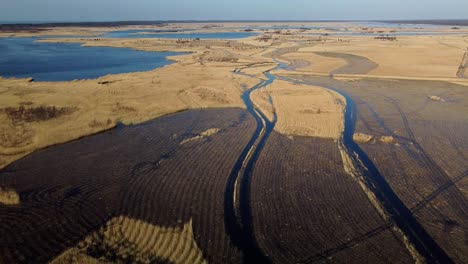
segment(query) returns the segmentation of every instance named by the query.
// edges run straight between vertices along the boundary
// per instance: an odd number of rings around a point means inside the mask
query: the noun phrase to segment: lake
[[[152,70],[173,63],[166,57],[181,54],[173,52],[156,52],[138,51],[126,48],[96,47],[83,47],[79,44],[69,43],[37,43],[35,38],[0,38],[0,76],[22,78],[31,77],[38,81],[68,81],[78,79],[93,79],[104,75],[131,72]]]
[[[194,39],[198,38],[203,39],[233,39],[246,38],[252,36],[258,35],[258,33],[248,32],[192,32],[185,30],[182,32],[166,32],[162,31],[140,30],[128,30],[124,31],[115,31],[107,33],[99,37],[108,38],[159,38],[182,39]],[[150,34],[139,34],[141,33],[152,33]]]

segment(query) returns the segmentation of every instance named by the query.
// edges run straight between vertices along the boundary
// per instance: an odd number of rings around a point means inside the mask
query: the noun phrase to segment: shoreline
[[[288,173],[301,179],[292,186],[292,191],[313,181],[311,194],[316,193],[318,181],[303,175],[333,177],[340,167],[349,183],[368,195],[370,208],[381,215],[380,220],[394,219],[399,227],[387,230],[415,259],[419,258],[415,248],[426,256],[425,243],[418,244],[417,237],[428,227],[428,219],[412,213],[414,193],[409,193],[411,199],[406,199],[404,185],[386,175],[399,165],[384,170],[391,156],[386,155],[383,163],[376,162],[370,150],[376,149],[385,154],[419,146],[418,141],[428,140],[442,142],[446,134],[423,127],[439,121],[449,122],[440,124],[451,128],[449,121],[456,123],[448,132],[463,146],[463,136],[457,136],[454,131],[463,134],[467,120],[465,116],[468,79],[454,77],[464,61],[468,43],[467,36],[413,36],[384,39],[371,36],[305,36],[303,29],[257,29],[262,35],[233,40],[219,39],[97,38],[62,38],[38,39],[42,43],[75,43],[85,47],[102,47],[125,48],[141,51],[167,51],[188,53],[165,58],[176,63],[148,71],[108,75],[93,79],[58,82],[37,82],[24,79],[0,79],[0,167],[0,171],[8,173],[16,168],[13,162],[33,152],[106,132],[145,125],[179,113],[187,114],[188,118],[175,122],[180,129],[152,139],[156,142],[178,139],[169,153],[188,150],[182,160],[204,158],[190,148],[199,143],[214,157],[208,162],[215,166],[214,158],[225,157],[211,149],[211,134],[214,140],[230,131],[215,124],[224,117],[218,114],[204,120],[210,124],[199,131],[192,131],[189,111],[220,109],[237,109],[239,116],[230,128],[235,128],[244,120],[256,121],[257,131],[243,134],[246,143],[250,137],[253,144],[226,144],[223,148],[236,146],[239,154],[229,156],[240,168],[227,164],[224,176],[231,174],[228,184],[220,182],[220,193],[225,195],[224,215],[219,211],[220,227],[231,224],[235,243],[260,248],[256,250],[243,249],[253,259],[267,247],[256,234],[255,213],[262,206],[255,197],[257,192],[250,189],[258,178],[252,176],[257,168],[257,161],[267,156],[266,152],[277,135],[283,138],[277,147],[282,157],[292,154],[291,164],[297,164],[297,170],[273,159],[264,169],[268,182],[275,165],[281,167],[278,180],[289,180]],[[161,161],[170,165],[169,155],[142,160],[139,153],[145,152],[146,141],[126,140],[143,146],[130,154],[135,160],[135,166],[123,163],[123,167],[137,168],[136,173],[145,171],[158,174]],[[438,226],[427,229],[427,235],[442,247],[453,258],[463,255],[451,250],[449,243],[439,239]],[[334,160],[331,174],[320,175],[326,163],[313,165],[309,172],[303,169],[301,162],[309,164],[326,160]],[[207,28],[187,23],[188,28],[197,27],[200,33],[233,30],[212,25]],[[389,140],[355,142],[355,132]],[[112,155],[102,155],[100,148],[91,145],[92,161],[98,156],[112,159]],[[296,153],[301,138],[313,139],[308,147]],[[332,244],[319,244],[316,254],[328,249],[332,257],[334,239]],[[326,152],[311,153],[320,141],[326,142]],[[352,30],[360,33],[380,30],[353,25]],[[429,173],[416,178],[424,184],[430,184]],[[266,191],[265,198],[274,192],[261,185],[259,193]],[[349,200],[336,198],[334,189],[329,189],[334,202]],[[426,155],[443,163],[445,157]],[[432,192],[410,182],[409,187],[419,187],[421,191]],[[364,229],[353,234],[366,235],[370,229]],[[354,245],[346,233],[345,245]],[[334,30],[321,28],[310,31],[325,32]],[[347,99],[347,91],[354,93],[352,101]],[[314,205],[314,199],[304,200],[305,204]],[[390,118],[388,122],[379,121],[379,116]],[[410,178],[413,174],[402,171],[401,175]],[[408,119],[402,109],[411,117],[421,117],[416,120]],[[417,150],[432,150],[431,144]],[[341,192],[347,196],[351,192],[345,187]],[[198,174],[181,174],[195,179]],[[327,197],[327,192],[318,192],[319,197]],[[416,227],[415,236],[406,235]],[[457,238],[455,234],[447,234],[450,240]],[[235,142],[240,140],[232,136],[226,137]],[[448,149],[463,152],[453,145]],[[300,84],[300,78],[311,80]],[[404,219],[405,213],[415,218]],[[288,145],[292,146],[289,152],[284,151]],[[222,201],[222,195],[212,201]],[[457,205],[452,198],[449,205]],[[287,195],[277,198],[282,202]],[[174,162],[179,166],[186,162]],[[436,164],[429,159],[428,165]]]
[[[426,80],[447,82],[468,85],[468,81],[462,78],[423,76],[416,75],[422,70],[404,71],[408,76],[398,76],[392,65],[395,56],[383,56],[381,51],[390,48],[402,54],[400,60],[408,60],[407,52],[420,49],[421,43],[430,43],[426,49],[441,48],[437,61],[442,66],[424,65],[424,67],[433,67],[436,73],[441,66],[447,69],[448,58],[452,58],[454,68],[458,69],[460,63],[464,37],[460,36],[441,37],[403,37],[395,43],[376,40],[370,37],[308,37],[278,33],[265,43],[262,39],[256,36],[236,40],[216,39],[187,40],[146,38],[139,39],[129,38],[44,38],[36,41],[51,43],[77,43],[84,47],[102,47],[125,48],[141,51],[159,51],[182,52],[186,54],[165,58],[176,62],[161,68],[144,72],[134,72],[103,76],[96,79],[82,80],[67,82],[28,82],[24,79],[0,79],[0,88],[14,86],[21,87],[22,93],[29,94],[25,87],[34,87],[35,93],[44,94],[46,99],[38,100],[29,96],[15,96],[13,90],[8,93],[12,98],[5,102],[5,107],[19,107],[18,104],[28,101],[34,102],[34,106],[58,106],[65,104],[76,105],[82,116],[91,106],[83,101],[89,94],[94,94],[93,98],[87,99],[93,102],[100,96],[109,100],[107,106],[94,108],[95,116],[82,117],[76,113],[70,117],[84,118],[84,124],[106,124],[109,119],[114,126],[119,120],[125,123],[137,123],[155,118],[163,114],[184,109],[241,106],[241,93],[243,85],[251,86],[256,79],[240,75],[232,76],[233,72],[258,63],[268,63],[265,67],[253,74],[261,77],[264,70],[271,67],[271,61],[263,56],[280,47],[284,54],[273,55],[276,59],[290,64],[292,60],[300,58],[298,66],[292,72],[272,71],[276,74],[321,76],[328,77],[338,67],[349,69],[349,63],[360,64],[362,60],[353,60],[353,58],[368,58],[377,65],[368,74],[347,74],[346,71],[331,76],[343,80],[363,79],[410,80],[421,81]],[[41,123],[25,124],[27,128],[44,130],[49,125],[61,127],[68,123],[66,117],[61,117],[62,124],[52,120]],[[296,121],[289,123],[279,123],[283,133],[292,133],[288,127]],[[76,133],[83,128],[76,128],[72,135],[65,138],[73,139],[87,134],[82,132]],[[327,57],[319,54],[336,51],[345,55]],[[425,53],[412,53],[413,60],[424,59]],[[70,89],[82,94],[79,99],[70,97]],[[56,136],[51,144],[66,142],[66,139]],[[9,137],[16,138],[9,129],[8,125],[3,129]],[[36,143],[48,139],[27,136]],[[161,100],[161,96],[168,96],[173,105]],[[146,103],[140,101],[142,97],[155,99]],[[224,87],[228,76],[231,76],[228,82],[231,88]],[[303,41],[301,45],[295,45],[299,38]],[[303,132],[302,133],[317,135],[317,132]],[[133,92],[122,88],[132,87]],[[181,73],[183,77],[185,83],[180,82]],[[316,68],[316,64],[327,67]],[[324,72],[315,72],[314,69],[319,69]],[[352,58],[345,54],[357,55]],[[117,113],[111,109],[121,109]],[[0,119],[8,118],[0,114]],[[167,76],[180,76],[173,79]],[[41,142],[40,147],[48,146]],[[165,79],[155,81],[156,77]],[[94,134],[97,128],[91,128]],[[51,91],[58,95],[50,95]],[[106,129],[111,126],[105,125]]]

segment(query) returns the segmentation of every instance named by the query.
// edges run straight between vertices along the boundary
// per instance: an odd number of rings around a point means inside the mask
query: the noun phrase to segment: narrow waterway
[[[453,263],[451,259],[426,231],[416,219],[411,212],[393,190],[365,152],[354,142],[353,137],[357,120],[357,116],[355,103],[349,95],[341,90],[331,87],[325,87],[321,84],[305,81],[292,80],[284,77],[280,79],[307,85],[318,85],[337,92],[346,98],[345,121],[344,134],[342,139],[344,148],[352,160],[355,167],[363,177],[367,186],[377,198],[392,222],[399,228],[414,246],[420,255],[424,257],[428,263]]]
[[[256,241],[253,234],[251,205],[250,198],[250,181],[254,166],[268,138],[273,130],[276,123],[276,112],[271,122],[261,110],[255,107],[250,97],[252,92],[269,85],[277,78],[268,71],[264,73],[268,80],[262,80],[256,85],[243,93],[242,98],[248,111],[255,119],[257,124],[256,129],[250,140],[244,149],[230,175],[225,193],[225,222],[228,233],[234,245],[243,252],[243,263],[271,263],[270,259],[263,254]],[[283,68],[285,64],[279,64],[274,70]],[[255,78],[238,71],[235,74],[240,74]]]
[[[311,82],[294,80],[282,77],[276,77],[269,70],[264,74],[267,80],[262,80],[259,84],[244,92],[242,97],[247,109],[257,122],[257,127],[249,142],[244,149],[230,175],[225,194],[225,223],[230,237],[233,242],[243,253],[245,263],[267,263],[271,262],[259,247],[253,234],[250,194],[250,185],[253,168],[264,146],[276,123],[276,112],[273,121],[268,120],[262,111],[255,107],[250,97],[252,92],[267,86],[277,79],[309,85],[315,85]],[[391,221],[403,232],[405,236],[418,252],[429,263],[452,263],[452,261],[444,251],[425,230],[393,190],[364,151],[353,140],[357,118],[356,107],[351,97],[344,92],[333,87],[323,87],[338,92],[346,99],[345,118],[345,125],[342,144],[352,161],[354,166],[365,181],[366,186],[376,197]],[[274,70],[287,68],[284,63],[280,63]],[[235,74],[242,74],[254,78],[254,76],[247,75],[238,70]]]

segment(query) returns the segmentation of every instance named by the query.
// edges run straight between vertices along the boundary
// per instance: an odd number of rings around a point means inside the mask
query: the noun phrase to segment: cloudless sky
[[[409,19],[468,19],[468,0],[233,0],[229,1],[223,0],[0,0],[0,21],[105,21],[128,20],[360,20]]]

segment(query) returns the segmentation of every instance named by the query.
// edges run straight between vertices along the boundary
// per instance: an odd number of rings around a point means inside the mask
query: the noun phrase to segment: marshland
[[[168,21],[25,23],[3,23],[0,29],[0,263],[466,263],[468,252],[468,28],[466,20],[344,21],[258,21],[252,20]]]

